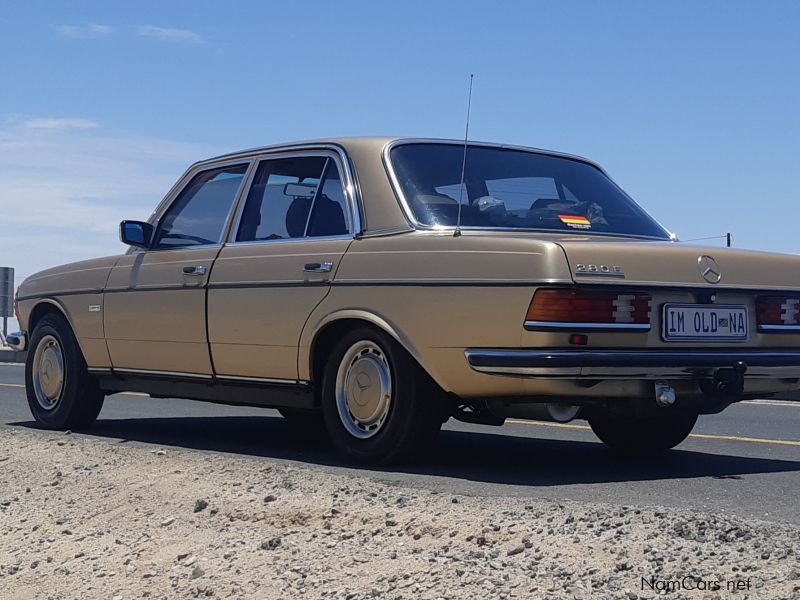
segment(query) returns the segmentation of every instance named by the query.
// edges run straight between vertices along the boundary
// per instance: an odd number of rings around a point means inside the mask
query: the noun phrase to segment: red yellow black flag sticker
[[[586,216],[564,215],[558,215],[559,219],[565,224],[570,227],[583,229],[587,229],[591,228],[591,223]]]

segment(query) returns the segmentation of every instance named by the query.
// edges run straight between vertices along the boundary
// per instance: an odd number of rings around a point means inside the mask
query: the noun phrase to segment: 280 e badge
[[[576,265],[574,273],[577,276],[602,276],[625,277],[625,273],[621,266],[616,265],[592,264],[579,264]]]

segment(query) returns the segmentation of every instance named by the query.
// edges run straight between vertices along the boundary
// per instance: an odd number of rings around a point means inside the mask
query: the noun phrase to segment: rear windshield
[[[461,226],[469,227],[537,229],[591,233],[619,234],[669,239],[669,233],[655,221],[598,169],[581,161],[526,151],[479,146],[468,146],[464,171],[464,186],[460,184],[464,147],[456,144],[415,143],[398,145],[391,150],[390,158],[402,192],[416,220],[426,226],[455,226],[458,218],[458,206],[461,202]]]

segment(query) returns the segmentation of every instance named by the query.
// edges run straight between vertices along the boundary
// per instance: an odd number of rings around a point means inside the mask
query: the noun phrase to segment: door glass
[[[236,241],[264,241],[346,233],[349,231],[345,199],[338,170],[333,160],[322,156],[264,160],[259,166],[244,207]]]
[[[159,222],[155,238],[154,248],[172,248],[219,243],[230,211],[245,175],[248,165],[242,164],[202,172],[196,175],[173,202]]]

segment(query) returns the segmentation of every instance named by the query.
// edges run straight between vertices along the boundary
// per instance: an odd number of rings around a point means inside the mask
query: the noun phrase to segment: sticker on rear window
[[[559,219],[566,225],[573,228],[582,229],[591,229],[591,223],[586,216],[564,215],[558,215]]]

